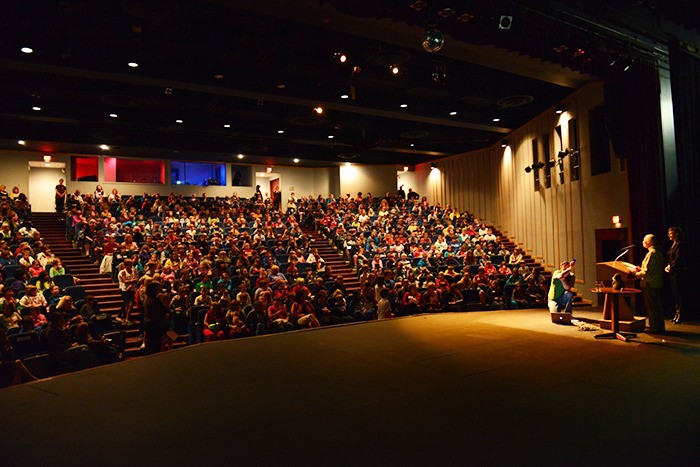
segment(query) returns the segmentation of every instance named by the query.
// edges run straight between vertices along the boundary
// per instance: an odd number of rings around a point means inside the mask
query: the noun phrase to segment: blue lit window
[[[181,162],[171,161],[171,185],[178,185],[220,186],[225,185],[226,179],[226,173],[225,164],[189,162]]]

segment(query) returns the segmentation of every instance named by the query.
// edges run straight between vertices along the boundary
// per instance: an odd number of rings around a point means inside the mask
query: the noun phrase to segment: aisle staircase
[[[48,245],[56,256],[62,261],[67,273],[71,274],[80,280],[77,285],[84,287],[86,295],[95,296],[101,312],[116,317],[121,309],[122,301],[117,284],[112,282],[110,274],[99,274],[99,265],[93,263],[77,248],[66,238],[66,226],[64,217],[56,213],[32,213],[32,223],[40,232],[44,243]],[[125,352],[127,357],[140,355],[141,340],[139,336],[140,313],[137,309],[131,314],[132,326],[122,326],[126,340]]]
[[[338,251],[333,242],[325,238],[313,229],[304,227],[302,231],[313,240],[313,247],[318,249],[319,253],[327,266],[331,266],[334,275],[342,275],[344,284],[348,292],[356,291],[360,289],[360,285],[357,274],[353,271],[351,266],[342,258],[342,254]]]

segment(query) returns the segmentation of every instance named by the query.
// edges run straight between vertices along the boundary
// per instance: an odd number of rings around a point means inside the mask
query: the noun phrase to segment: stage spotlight
[[[435,53],[440,51],[444,47],[445,41],[443,33],[437,28],[433,26],[434,27],[428,27],[422,43],[424,50],[430,53]]]
[[[528,173],[532,172],[532,168],[531,166],[527,166],[526,168],[525,166],[525,172]]]
[[[501,140],[501,146],[502,148],[506,148],[508,146],[508,142],[505,138]]]
[[[546,167],[549,169],[553,168],[556,164],[557,163],[553,160],[551,160],[546,163]]]
[[[545,167],[545,163],[540,161],[537,162],[533,164],[533,166],[534,169],[541,169]]]
[[[564,108],[563,104],[559,103],[557,103],[555,112],[558,114],[562,114],[564,110]]]
[[[510,30],[512,26],[513,16],[507,15],[501,15],[499,20],[498,29],[505,30]]]

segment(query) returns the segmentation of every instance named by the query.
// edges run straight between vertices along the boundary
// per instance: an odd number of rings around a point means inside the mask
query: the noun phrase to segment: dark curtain
[[[605,97],[608,116],[611,121],[609,127],[614,133],[610,135],[617,156],[625,158],[627,166],[629,186],[631,241],[637,244],[635,251],[635,260],[638,264],[646,251],[640,246],[644,235],[652,233],[663,239],[667,230],[666,213],[665,177],[661,142],[660,93],[659,75],[656,67],[648,64],[638,63],[625,72],[618,75],[616,80],[605,85]]]
[[[669,193],[670,215],[669,224],[680,226],[686,233],[686,245],[691,251],[693,259],[698,259],[698,243],[700,239],[700,205],[700,58],[684,51],[679,45],[672,44],[669,49],[671,86],[672,90],[676,151],[676,160],[678,172],[678,190],[674,193]]]

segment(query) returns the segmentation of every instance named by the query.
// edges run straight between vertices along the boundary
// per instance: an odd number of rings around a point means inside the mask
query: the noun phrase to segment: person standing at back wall
[[[55,204],[56,212],[61,213],[64,211],[65,202],[67,190],[67,188],[64,184],[64,179],[61,178],[55,188]]]

